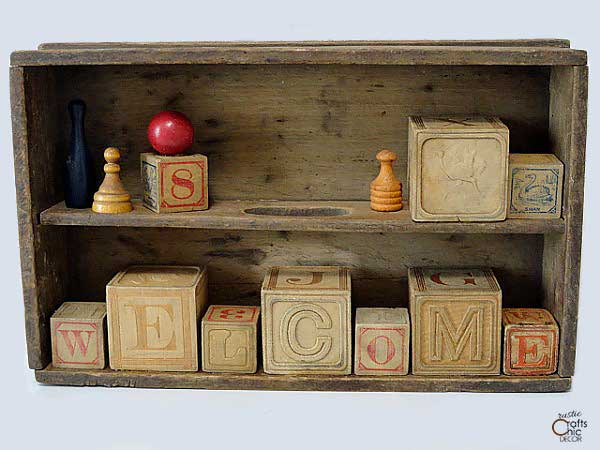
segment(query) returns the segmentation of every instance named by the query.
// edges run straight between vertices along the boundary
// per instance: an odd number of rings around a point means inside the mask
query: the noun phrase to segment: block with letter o
[[[358,375],[404,375],[408,374],[409,356],[410,328],[408,310],[404,308],[357,308],[356,313],[355,338],[355,358],[354,373]]]

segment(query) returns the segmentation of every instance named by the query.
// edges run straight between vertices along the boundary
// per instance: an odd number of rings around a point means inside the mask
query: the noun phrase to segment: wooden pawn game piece
[[[380,163],[380,170],[379,174],[372,182],[370,188],[370,195],[371,209],[376,211],[385,212],[390,212],[402,210],[402,185],[393,172],[392,164],[398,158],[395,153],[388,150],[381,150],[376,157]]]
[[[120,165],[116,163],[120,158],[120,152],[117,148],[111,147],[104,150],[104,157],[107,163],[104,166],[105,177],[103,182],[94,196],[94,200],[92,206],[92,210],[97,213],[115,214],[130,212],[133,208],[130,195],[123,187],[119,174],[120,170]]]

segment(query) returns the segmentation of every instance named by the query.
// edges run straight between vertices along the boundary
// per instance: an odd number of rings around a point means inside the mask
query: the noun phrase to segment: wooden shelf
[[[209,210],[187,213],[157,214],[144,207],[139,201],[134,201],[134,209],[131,213],[115,215],[94,214],[90,209],[70,209],[62,202],[42,212],[40,219],[42,225],[91,226],[143,227],[163,227],[209,229],[254,230],[293,231],[352,232],[378,233],[383,232],[412,233],[472,233],[495,234],[530,234],[563,233],[565,229],[564,219],[537,220],[511,219],[500,222],[470,223],[423,223],[413,222],[408,209],[393,213],[380,213],[372,211],[366,201],[285,202],[281,201],[222,201],[214,202]],[[246,210],[276,209],[276,211],[291,210],[304,214],[311,212],[329,213],[343,211],[344,215],[260,215],[247,213]]]
[[[520,377],[514,376],[473,376],[429,377],[410,375],[398,377],[392,377],[313,375],[290,376],[284,375],[269,375],[259,371],[255,374],[214,374],[203,372],[154,372],[68,369],[57,369],[50,365],[44,369],[35,371],[38,383],[77,386],[132,387],[145,388],[180,388],[226,390],[331,391],[432,392],[561,392],[568,391],[571,386],[571,378],[555,376]]]

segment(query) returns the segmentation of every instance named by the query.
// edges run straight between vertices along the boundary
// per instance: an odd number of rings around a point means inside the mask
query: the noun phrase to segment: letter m
[[[458,361],[469,343],[469,359],[473,361],[481,360],[483,351],[482,346],[484,310],[483,306],[475,306],[471,305],[467,309],[458,328],[454,323],[448,312],[447,306],[430,306],[430,350],[431,360],[436,361],[444,360],[445,352],[451,361]]]

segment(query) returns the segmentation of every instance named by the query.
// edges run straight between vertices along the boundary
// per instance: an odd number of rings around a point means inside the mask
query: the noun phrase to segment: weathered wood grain
[[[122,150],[121,176],[126,189],[135,197],[142,197],[139,169],[139,154],[150,150],[145,129],[156,111],[172,109],[184,112],[194,124],[197,139],[189,152],[205,154],[209,161],[210,200],[237,199],[321,200],[369,200],[369,182],[378,174],[377,151],[384,147],[398,153],[394,169],[406,193],[411,190],[406,178],[407,166],[408,115],[419,114],[432,117],[472,115],[499,116],[511,131],[511,152],[548,152],[548,93],[549,69],[544,67],[410,67],[278,65],[268,66],[174,66],[92,67],[57,68],[59,102],[66,105],[74,97],[85,99],[87,106],[87,138],[99,174],[103,163],[101,153],[106,147],[115,146]],[[59,110],[59,120],[68,134],[67,110]],[[66,133],[60,140],[66,144],[69,138]]]
[[[116,272],[134,264],[203,265],[208,266],[209,300],[210,304],[259,304],[261,283],[269,267],[288,265],[334,265],[350,267],[353,282],[352,299],[353,306],[407,306],[407,268],[418,266],[447,267],[492,267],[503,289],[504,306],[540,306],[541,261],[544,238],[540,235],[430,234],[409,235],[381,233],[362,234],[344,233],[209,230],[150,228],[70,227],[66,250],[71,256],[72,267],[69,273],[69,298],[101,298],[106,284]]]
[[[288,391],[292,390],[390,392],[498,392],[513,393],[536,392],[564,392],[570,390],[572,379],[553,376],[526,377],[510,376],[496,376],[426,377],[413,375],[380,377],[372,376],[299,375],[291,376],[266,374],[261,371],[255,374],[211,374],[203,372],[189,373],[154,373],[127,371],[117,372],[109,370],[61,370],[50,366],[45,369],[36,371],[36,378],[39,383],[78,386],[91,386],[153,388],[174,388],[246,390],[271,390]]]
[[[578,305],[582,223],[583,219],[583,206],[587,112],[587,88],[588,72],[587,67],[573,68],[553,69],[550,86],[550,117],[549,128],[552,148],[557,157],[564,163],[563,213],[568,231],[564,236],[547,237],[544,252],[543,284],[545,297],[545,307],[549,309],[558,321],[560,330],[559,363],[558,373],[562,376],[571,376],[574,372]]]
[[[19,68],[11,68],[10,77],[13,130],[13,139],[19,232],[23,294],[25,309],[28,360],[30,368],[43,368],[51,359],[49,323],[50,317],[56,308],[64,299],[64,292],[67,281],[64,276],[67,271],[67,256],[64,250],[64,229],[50,229],[39,225],[39,213],[63,197],[61,189],[62,181],[56,181],[62,172],[61,159],[56,157],[56,119],[55,108],[56,104],[53,88],[54,80],[50,69],[41,68],[25,71]]]
[[[145,208],[140,201],[134,201],[134,208],[131,213],[118,215],[97,215],[89,209],[69,209],[62,202],[42,212],[41,223],[45,225],[140,227],[196,228],[203,229],[297,231],[326,231],[372,233],[471,233],[494,234],[524,234],[563,233],[565,228],[563,219],[545,219],[532,221],[520,219],[512,219],[494,223],[458,222],[453,223],[415,222],[411,220],[408,207],[401,211],[392,213],[379,213],[371,210],[368,201],[326,201],[310,202],[288,201],[232,201],[214,201],[208,211],[200,212],[159,215]]]
[[[432,40],[364,41],[360,40],[340,41],[220,41],[178,42],[84,42],[62,43],[43,43],[38,46],[38,50],[51,50],[92,48],[146,48],[167,47],[171,48],[190,47],[235,47],[239,46],[252,47],[297,47],[330,46],[377,46],[381,45],[418,46],[465,46],[520,47],[551,47],[570,48],[570,40],[562,39],[516,39],[514,40]]]
[[[238,47],[217,46],[213,47],[174,47],[140,48],[61,49],[51,50],[18,51],[11,54],[11,66],[94,65],[171,64],[331,64],[370,65],[582,65],[587,64],[587,55],[585,51],[556,47],[534,47],[446,46],[399,46],[387,45],[365,46],[261,47],[248,47],[243,45]]]

